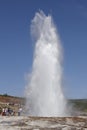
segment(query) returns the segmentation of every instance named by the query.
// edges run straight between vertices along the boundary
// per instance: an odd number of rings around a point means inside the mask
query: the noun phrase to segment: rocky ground
[[[81,116],[83,117],[80,116],[78,117],[31,117],[19,116],[21,117],[16,116],[12,117],[4,117],[0,116],[0,130],[87,130],[87,119],[86,115],[85,117]]]

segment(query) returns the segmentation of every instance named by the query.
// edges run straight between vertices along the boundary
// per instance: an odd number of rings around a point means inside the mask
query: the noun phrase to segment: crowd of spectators
[[[4,116],[13,116],[17,115],[20,116],[22,112],[22,108],[20,107],[16,113],[13,109],[7,107],[3,107],[1,110],[1,115]]]

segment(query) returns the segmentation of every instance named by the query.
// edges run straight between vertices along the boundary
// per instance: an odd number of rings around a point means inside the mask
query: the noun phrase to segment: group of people
[[[6,107],[4,108],[2,108],[2,112],[1,115],[4,116],[15,116],[16,114],[16,112],[10,108]],[[18,112],[18,116],[20,116],[22,112],[22,108],[21,107],[19,108],[17,114]]]
[[[4,116],[15,115],[15,111],[14,111],[11,109],[7,107],[3,108],[2,109],[2,114],[1,112],[2,116]]]

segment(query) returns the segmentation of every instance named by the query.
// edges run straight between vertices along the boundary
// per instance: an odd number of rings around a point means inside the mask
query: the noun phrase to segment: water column
[[[65,112],[66,106],[66,102],[62,89],[62,84],[61,86],[62,80],[62,68],[61,64],[62,58],[62,51],[61,44],[59,38],[59,34],[58,36],[57,30],[53,22],[53,20],[51,16],[50,15],[46,16],[41,10],[40,12],[36,13],[31,23],[31,33],[33,37],[35,40],[35,46],[33,63],[32,67],[32,71],[28,80],[29,80],[27,85],[26,88],[26,108],[29,114],[29,115],[36,116],[63,116],[67,113]]]

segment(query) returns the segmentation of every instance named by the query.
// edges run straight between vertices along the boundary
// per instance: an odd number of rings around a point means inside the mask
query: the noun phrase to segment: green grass
[[[75,108],[80,110],[83,111],[87,112],[87,99],[70,99],[69,102],[69,104],[72,104]]]

